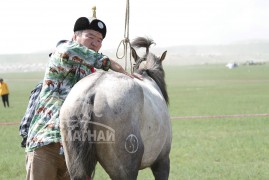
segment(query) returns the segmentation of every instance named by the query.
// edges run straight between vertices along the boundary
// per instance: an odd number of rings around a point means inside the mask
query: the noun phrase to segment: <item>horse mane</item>
[[[137,48],[145,47],[146,49],[146,54],[150,53],[149,52],[149,48],[152,44],[156,44],[155,43],[152,39],[148,38],[140,37],[136,37],[138,38],[134,39],[132,43],[131,42],[132,47]]]
[[[156,44],[155,43],[152,39],[149,38],[139,37],[132,42],[132,47],[140,48],[142,47],[146,48],[146,53],[142,59],[146,60],[146,64],[144,68],[137,71],[139,72],[136,72],[142,75],[145,73],[154,80],[160,89],[166,102],[166,104],[169,104],[169,97],[167,91],[167,86],[165,80],[165,73],[162,64],[161,60],[152,53],[149,52],[149,49],[152,44]],[[142,61],[137,62],[140,64]]]
[[[167,91],[167,86],[165,80],[165,73],[163,69],[162,64],[157,65],[157,63],[152,61],[148,62],[144,70],[141,71],[145,71],[148,75],[149,76],[154,80],[160,89],[167,104],[169,104],[169,97]]]

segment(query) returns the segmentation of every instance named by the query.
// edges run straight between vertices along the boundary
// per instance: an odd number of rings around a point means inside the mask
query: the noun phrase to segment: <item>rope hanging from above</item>
[[[117,49],[116,55],[118,59],[123,59],[125,56],[125,72],[127,69],[127,63],[128,55],[127,57],[128,47],[129,49],[129,60],[131,68],[131,72],[133,73],[133,71],[131,59],[131,44],[129,40],[129,13],[130,11],[129,0],[126,0],[126,6],[125,21],[124,38],[125,39],[121,40]],[[121,56],[118,55],[120,46],[122,45],[120,44],[123,44],[124,50],[123,55]]]

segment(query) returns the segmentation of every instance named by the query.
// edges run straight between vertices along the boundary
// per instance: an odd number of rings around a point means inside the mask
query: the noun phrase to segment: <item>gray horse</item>
[[[112,180],[133,180],[137,179],[138,171],[145,168],[150,167],[156,180],[165,180],[169,178],[170,162],[169,155],[171,147],[172,135],[170,120],[167,104],[169,100],[166,88],[165,78],[162,63],[166,55],[166,50],[160,58],[149,52],[149,47],[154,43],[151,39],[140,37],[132,41],[132,46],[136,48],[146,47],[146,52],[144,56],[140,58],[132,47],[132,55],[135,60],[134,71],[142,75],[144,80],[133,79],[120,73],[112,72],[96,72],[82,79],[74,86],[64,102],[60,112],[61,130],[63,141],[64,152],[69,173],[72,179],[83,179],[94,176],[96,163],[99,162]]]

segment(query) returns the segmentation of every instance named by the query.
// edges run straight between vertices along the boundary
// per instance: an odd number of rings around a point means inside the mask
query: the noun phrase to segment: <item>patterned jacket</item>
[[[42,82],[39,82],[36,86],[31,92],[28,105],[25,113],[21,121],[19,129],[19,133],[20,135],[23,139],[22,143],[21,141],[21,146],[24,147],[26,146],[26,142],[28,134],[29,127],[34,115],[35,111],[35,109],[39,101],[39,98],[38,98],[42,88]]]
[[[63,103],[71,89],[79,80],[88,75],[92,73],[93,66],[98,69],[102,69],[107,71],[110,67],[110,62],[109,58],[101,54],[95,52],[91,50],[84,46],[72,41],[68,41],[58,45],[54,53],[50,56],[50,60],[46,70],[43,82],[43,86],[39,96],[39,102],[35,110],[35,113],[29,128],[28,137],[26,144],[26,152],[29,152],[48,144],[55,142],[61,142],[60,130],[59,113],[61,107]]]

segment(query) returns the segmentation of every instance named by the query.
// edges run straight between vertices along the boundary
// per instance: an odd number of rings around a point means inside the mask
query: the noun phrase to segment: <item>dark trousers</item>
[[[2,99],[4,106],[5,108],[7,104],[8,108],[9,107],[9,103],[8,94],[4,94],[6,95],[2,95]]]

